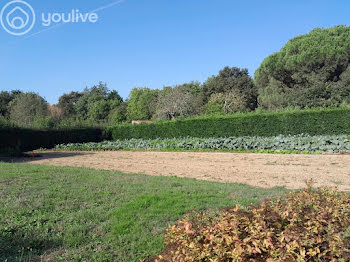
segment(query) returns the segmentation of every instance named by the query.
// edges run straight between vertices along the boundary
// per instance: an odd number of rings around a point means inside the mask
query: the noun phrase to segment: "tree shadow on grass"
[[[0,157],[0,162],[13,163],[23,163],[36,161],[41,160],[45,160],[70,157],[85,155],[94,154],[93,152],[56,152],[52,151],[50,152],[44,152],[34,153],[30,152],[24,153],[21,156],[17,157]]]

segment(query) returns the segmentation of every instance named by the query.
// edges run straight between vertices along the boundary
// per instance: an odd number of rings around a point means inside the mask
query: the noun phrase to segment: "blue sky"
[[[228,0],[127,0],[123,2],[98,12],[98,23],[82,23],[66,24],[30,37],[31,34],[41,31],[44,27],[37,21],[31,32],[24,36],[12,36],[0,27],[0,46],[1,50],[0,77],[0,90],[20,89],[40,93],[49,103],[56,103],[61,94],[82,89],[102,81],[107,83],[109,88],[118,91],[125,99],[133,87],[161,88],[165,85],[174,85],[195,80],[202,82],[225,66],[235,66],[248,68],[251,76],[266,56],[277,51],[291,38],[297,35],[306,33],[317,27],[329,27],[340,24],[350,25],[350,3],[346,0],[291,0],[287,1],[267,0],[248,0],[244,1]],[[37,19],[43,13],[67,13],[74,9],[79,9],[82,14],[114,2],[116,0],[52,0],[48,1],[38,0],[26,0],[34,8]],[[0,0],[1,9],[9,0]]]

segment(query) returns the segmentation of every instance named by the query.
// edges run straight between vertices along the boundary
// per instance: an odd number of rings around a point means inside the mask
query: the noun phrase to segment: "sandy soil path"
[[[24,162],[33,164],[59,166],[84,167],[97,169],[121,171],[127,173],[138,173],[159,176],[173,176],[193,178],[201,180],[242,183],[267,188],[277,186],[284,186],[290,189],[304,188],[306,179],[313,179],[316,186],[335,186],[344,191],[350,191],[350,155],[291,155],[228,153],[220,153],[210,152],[206,153],[188,152],[135,152],[116,151],[112,152],[49,152],[39,153],[43,157],[15,159],[15,162]]]

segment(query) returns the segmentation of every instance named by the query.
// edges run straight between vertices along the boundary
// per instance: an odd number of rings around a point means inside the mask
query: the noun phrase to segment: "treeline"
[[[179,118],[185,118],[199,115],[218,114],[230,114],[236,112],[247,112],[257,109],[257,92],[253,80],[246,69],[232,68],[226,67],[216,76],[211,77],[203,84],[193,82],[173,87],[165,87],[161,90],[153,90],[149,88],[133,88],[128,98],[124,101],[117,91],[112,91],[108,89],[107,85],[101,82],[97,85],[86,89],[82,92],[73,92],[61,95],[57,105],[50,105],[36,93],[23,93],[19,91],[6,92],[0,92],[0,115],[17,126],[26,127],[46,128],[82,125],[115,124],[137,120],[171,120]]]
[[[73,92],[60,96],[58,105],[49,105],[39,94],[31,93],[24,93],[20,91],[14,91],[10,92],[4,91],[0,92],[0,124],[6,122],[8,124],[26,128],[38,128],[73,127],[96,126],[106,123],[112,123],[114,119],[110,119],[116,111],[123,107],[125,103],[117,91],[110,91],[105,84],[100,83],[99,85],[87,88],[82,92]],[[124,118],[114,122],[124,121]],[[121,115],[125,115],[123,112]]]
[[[299,36],[291,40],[278,52],[266,58],[256,72],[253,79],[249,74],[248,70],[235,67],[225,67],[218,74],[208,78],[204,83],[193,82],[171,87],[165,87],[161,90],[153,90],[149,88],[134,88],[127,99],[123,100],[117,91],[112,91],[102,82],[81,92],[72,92],[61,96],[57,105],[48,105],[46,101],[37,94],[17,91],[8,92],[4,91],[0,93],[0,114],[2,119],[22,127],[33,127],[44,128],[86,125],[113,125],[134,120],[171,120],[206,115],[229,115],[237,112],[266,111],[278,111],[287,109],[334,108],[350,104],[350,27],[341,26],[328,29],[315,29],[308,34]]]

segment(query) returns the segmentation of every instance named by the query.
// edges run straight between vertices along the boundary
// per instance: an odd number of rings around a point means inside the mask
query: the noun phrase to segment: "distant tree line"
[[[256,72],[253,79],[249,74],[248,70],[235,67],[225,67],[218,74],[208,78],[204,83],[192,82],[156,90],[145,87],[132,89],[128,98],[124,101],[117,91],[108,89],[107,85],[101,82],[97,85],[87,88],[81,92],[73,92],[61,95],[57,105],[50,105],[36,93],[24,93],[20,91],[0,91],[0,118],[19,126],[45,128],[81,125],[112,125],[135,120],[169,120],[204,115],[216,115],[233,114],[237,112],[248,112],[256,110],[276,111],[292,108],[339,107],[350,104],[350,27],[342,26],[337,26],[329,29],[315,29],[308,34],[299,36],[289,41],[280,51],[266,58]]]
[[[97,85],[85,89],[81,92],[73,92],[62,95],[56,105],[50,105],[36,93],[24,93],[20,91],[0,91],[0,113],[2,117],[19,126],[26,127],[39,127],[49,128],[57,126],[72,126],[82,124],[88,125],[109,124],[115,124],[137,120],[170,120],[208,114],[229,114],[240,111],[245,112],[254,110],[257,105],[257,92],[253,80],[246,69],[233,68],[225,67],[219,74],[208,79],[205,83],[193,82],[171,87],[165,87],[161,90],[154,90],[145,87],[132,89],[128,98],[124,101],[117,91],[112,91],[108,89],[107,85],[101,82]]]

